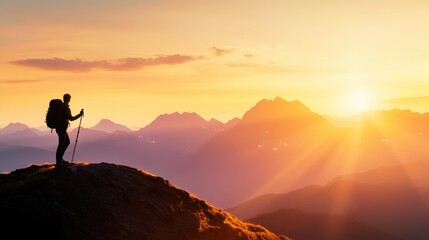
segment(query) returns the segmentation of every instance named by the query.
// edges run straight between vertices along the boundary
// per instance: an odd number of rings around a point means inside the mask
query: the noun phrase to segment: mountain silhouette
[[[315,240],[323,239],[330,240],[359,240],[363,239],[368,240],[397,240],[399,239],[348,217],[337,215],[311,213],[293,209],[283,209],[274,212],[263,214],[248,220],[251,222],[263,225],[263,226],[276,233],[288,235],[294,239]]]
[[[254,217],[258,215],[284,209],[297,209],[303,211],[321,214],[340,214],[353,219],[391,235],[406,239],[414,239],[419,240],[428,239],[429,235],[429,204],[429,185],[426,171],[429,167],[429,162],[423,161],[380,168],[362,173],[350,174],[338,177],[325,186],[311,186],[282,194],[274,194],[264,195],[250,200],[234,208],[228,210],[243,219]]]
[[[21,129],[8,134],[0,135],[0,141],[3,140],[5,141],[3,142],[8,142],[15,143],[13,142],[20,143],[30,143],[41,136],[41,135],[38,134],[33,130],[27,127],[28,128]]]
[[[184,112],[182,113],[177,112],[170,114],[164,114],[159,116],[147,126],[141,130],[145,129],[145,131],[169,131],[179,129],[184,129],[203,128],[208,125],[209,121],[207,121],[197,114],[196,113]],[[224,125],[219,121],[212,119],[211,121],[214,128]]]
[[[133,133],[127,133],[120,130],[110,134],[89,129],[81,129],[78,149],[76,153],[76,160],[95,163],[100,162],[105,162],[141,168],[165,177],[171,179],[173,175],[177,174],[176,169],[178,165],[182,165],[183,159],[186,156],[180,151],[163,144],[156,144],[149,142]],[[66,154],[65,159],[70,159],[71,150]],[[72,133],[72,136],[76,136],[75,130]]]
[[[231,128],[236,126],[241,120],[240,118],[236,117],[230,120],[225,123],[224,130],[227,130]]]
[[[24,130],[28,129],[29,127],[27,125],[20,123],[10,123],[5,127],[1,129],[0,130],[0,135],[5,135],[10,134]]]
[[[186,178],[177,182],[221,207],[231,207],[263,193],[274,193],[285,192],[314,184],[325,184],[340,174],[365,171],[382,166],[426,159],[429,154],[429,135],[428,114],[414,113],[408,110],[371,111],[355,117],[347,127],[334,127],[325,119],[298,101],[287,101],[279,98],[272,100],[262,100],[247,112],[235,127],[217,134],[188,158],[189,162],[185,169],[193,169],[183,176],[190,176],[198,181],[190,181]],[[219,173],[223,173],[221,180],[217,177]],[[213,193],[222,191],[221,195]]]
[[[175,187],[160,177],[154,176],[132,168],[123,166],[102,163],[100,164],[75,164],[59,168],[52,165],[33,166],[4,175],[0,175],[0,214],[2,218],[2,239],[21,239],[29,237],[39,239],[195,239],[288,239],[285,237],[276,235],[257,225],[242,222],[228,213],[218,209],[180,189]]]
[[[194,151],[207,141],[217,133],[224,130],[228,127],[232,126],[231,124],[227,125],[217,120],[213,119],[207,121],[197,114],[188,112],[180,113],[176,112],[171,114],[165,114],[161,115],[145,127],[140,129],[137,133],[140,138],[149,143],[161,145],[170,148],[183,154],[187,155]]]
[[[116,131],[132,132],[132,130],[125,126],[120,124],[114,123],[113,121],[106,119],[102,119],[102,120],[91,128],[91,129],[100,131],[104,131],[110,133],[112,133]]]
[[[426,173],[429,168],[429,162],[425,161],[416,161],[408,163],[390,166],[385,166],[374,169],[368,171],[350,174],[341,175],[337,177],[327,184],[328,185],[334,184],[340,181],[351,181],[359,183],[371,185],[380,184],[407,184],[413,187],[429,188],[429,174]]]
[[[128,132],[118,131],[110,133],[82,127],[75,159],[79,161],[116,163],[144,169],[172,180],[178,185],[198,194],[215,205],[224,208],[234,206],[254,197],[268,193],[281,193],[315,184],[324,185],[339,175],[370,170],[382,166],[420,160],[425,161],[429,153],[429,114],[420,114],[405,110],[372,111],[360,114],[347,120],[343,127],[334,127],[322,117],[298,101],[287,101],[280,98],[262,100],[244,114],[242,119],[234,119],[224,124],[214,119],[207,121],[195,113],[177,113],[161,115],[150,124],[138,131]],[[0,172],[8,172],[36,163],[42,163],[50,160],[49,154],[39,154],[42,149],[46,153],[55,152],[57,142],[56,133],[42,133],[34,129],[22,129],[0,136],[0,144],[7,147],[0,148]],[[75,130],[68,132],[73,143],[77,132]],[[64,155],[66,160],[71,160],[71,150]],[[17,151],[23,147],[27,150],[25,156]],[[34,157],[28,157],[33,149],[35,152]]]
[[[247,124],[251,123],[255,124],[268,121],[272,123],[281,122],[279,123],[290,122],[295,126],[301,125],[302,126],[309,125],[313,121],[317,121],[316,119],[323,121],[325,120],[318,115],[314,113],[308,108],[298,100],[290,101],[285,100],[277,96],[274,100],[263,99],[256,104],[255,106],[245,113],[242,119],[242,123]],[[292,120],[301,119],[298,123]]]
[[[0,146],[0,172],[9,172],[22,167],[23,166],[28,166],[29,163],[36,164],[42,164],[48,162],[43,159],[50,159],[56,152],[52,152],[42,149],[28,146],[24,146],[10,145],[6,143],[2,143]],[[34,159],[30,160],[27,159]],[[13,159],[13,161],[10,160]]]
[[[310,183],[315,179],[320,178],[320,174],[316,174],[296,183],[288,180],[292,176],[287,173],[281,173],[291,164],[299,159],[302,163],[296,164],[292,174],[308,172],[309,163],[303,161],[317,161],[325,155],[317,154],[324,149],[322,144],[329,144],[328,139],[335,133],[334,128],[323,118],[310,110],[304,105],[298,101],[289,102],[278,97],[273,100],[262,100],[244,114],[243,118],[235,127],[217,134],[193,154],[189,157],[189,161],[185,168],[191,171],[183,176],[193,176],[178,181],[181,185],[189,187],[192,191],[197,192],[202,196],[209,199],[219,206],[229,207],[252,197],[255,193],[255,189],[262,189],[273,177],[278,177],[278,183],[267,187],[268,192],[286,191],[288,184],[296,184],[302,187]],[[314,155],[307,155],[308,149],[314,149]],[[326,159],[320,159],[320,163],[311,167],[317,168]],[[217,195],[213,194],[221,190],[225,194]],[[196,181],[189,181],[189,179],[199,179]],[[326,181],[334,176],[326,177]],[[222,178],[217,177],[221,172]],[[307,159],[301,156],[306,155]],[[318,148],[323,148],[319,152]]]

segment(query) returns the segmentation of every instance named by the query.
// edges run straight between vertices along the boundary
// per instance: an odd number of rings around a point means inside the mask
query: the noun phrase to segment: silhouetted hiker
[[[67,164],[68,162],[63,159],[64,154],[66,150],[70,143],[70,141],[69,137],[67,133],[67,129],[69,125],[69,120],[73,121],[79,118],[84,114],[83,109],[82,109],[78,115],[74,116],[72,116],[71,111],[69,107],[69,103],[71,99],[71,95],[67,93],[63,95],[63,100],[64,110],[62,118],[59,122],[57,127],[56,128],[56,132],[58,136],[59,141],[56,153],[56,164],[59,165],[63,164]]]

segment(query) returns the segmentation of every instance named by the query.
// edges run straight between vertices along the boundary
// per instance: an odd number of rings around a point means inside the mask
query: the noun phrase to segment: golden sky
[[[224,121],[241,116],[260,99],[279,96],[287,100],[299,100],[318,113],[339,116],[353,114],[370,109],[406,108],[421,112],[429,112],[429,0],[388,0],[372,1],[333,0],[321,1],[299,0],[222,0],[212,1],[190,0],[74,0],[20,0],[16,1],[0,1],[0,128],[11,122],[21,122],[36,127],[44,125],[44,119],[50,98],[61,98],[65,92],[72,94],[71,108],[74,115],[83,107],[87,111],[83,125],[92,126],[104,117],[134,128],[144,126],[160,114],[186,111],[198,113],[207,119],[214,118]]]

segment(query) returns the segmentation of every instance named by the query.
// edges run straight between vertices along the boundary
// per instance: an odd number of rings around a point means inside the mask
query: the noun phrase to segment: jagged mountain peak
[[[279,136],[285,135],[295,131],[306,129],[311,126],[324,131],[333,128],[323,117],[318,114],[313,112],[307,107],[299,101],[288,101],[278,97],[273,100],[264,99],[257,103],[255,106],[245,113],[242,119],[237,126],[240,131],[247,131],[251,129],[258,132],[265,131],[275,132]]]
[[[257,121],[274,120],[274,121],[301,117],[310,116],[314,116],[318,115],[314,113],[308,108],[298,100],[290,101],[285,100],[277,96],[274,100],[270,100],[264,99],[258,102],[255,106],[245,113],[243,117],[243,122],[250,121]]]
[[[215,124],[224,124],[222,122],[214,118],[211,118],[208,122],[208,123]]]
[[[25,130],[29,128],[27,125],[20,123],[11,123],[2,129],[0,129],[0,133],[1,135],[5,135]]]
[[[101,121],[94,126],[90,128],[94,130],[102,131],[110,133],[117,131],[131,132],[131,130],[127,127],[123,125],[116,123],[108,119],[102,119],[100,120]]]
[[[167,114],[161,114],[158,118],[178,117],[185,118],[204,119],[196,113],[194,112],[181,112],[183,113],[177,112],[173,112],[175,113]]]
[[[112,121],[108,119],[101,119],[97,125],[108,124],[113,124],[111,125],[115,124],[117,124]]]
[[[196,113],[184,112],[182,113],[176,112],[169,114],[163,114],[159,116],[147,126],[145,127],[146,129],[157,128],[167,128],[167,129],[176,127],[181,126],[181,127],[188,126],[201,125],[205,123],[206,121],[200,116]]]
[[[142,134],[153,131],[187,131],[191,129],[215,128],[219,128],[223,126],[223,123],[215,119],[211,119],[209,122],[195,112],[184,112],[182,113],[176,112],[169,114],[163,114],[159,116],[147,126],[139,130],[139,133]]]
[[[0,175],[0,213],[3,219],[7,219],[2,227],[2,236],[18,239],[29,236],[34,238],[43,237],[43,239],[288,239],[276,235],[259,226],[242,222],[233,216],[191,195],[186,191],[178,189],[162,178],[128,167],[104,163],[98,164],[71,164],[65,167],[57,168],[53,165],[33,166],[15,171],[9,174]]]

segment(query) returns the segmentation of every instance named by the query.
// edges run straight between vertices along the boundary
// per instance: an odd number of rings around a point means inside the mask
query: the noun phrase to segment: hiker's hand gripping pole
[[[84,109],[82,109],[80,113],[81,115],[78,129],[77,136],[76,138],[74,147],[72,157],[71,162],[73,162],[75,153],[76,147],[77,144],[80,131],[80,130],[82,119],[84,115]]]

